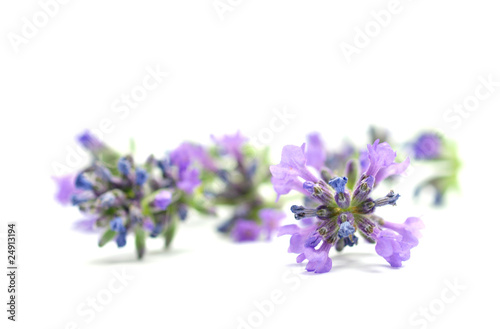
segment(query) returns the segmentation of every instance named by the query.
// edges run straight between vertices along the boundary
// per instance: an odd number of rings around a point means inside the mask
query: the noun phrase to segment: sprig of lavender
[[[308,259],[306,270],[318,273],[328,272],[332,267],[332,260],[329,256],[330,250],[334,245],[337,251],[341,251],[347,246],[353,246],[359,243],[355,231],[369,242],[376,243],[375,251],[394,267],[400,267],[403,261],[410,259],[410,250],[417,245],[423,223],[419,218],[409,217],[404,224],[391,223],[374,214],[376,208],[388,205],[395,205],[400,195],[391,191],[382,197],[374,199],[370,196],[376,185],[388,177],[401,174],[406,170],[409,164],[408,158],[402,163],[395,163],[396,154],[386,142],[380,144],[378,140],[367,148],[368,167],[358,176],[356,162],[350,161],[346,167],[345,176],[335,176],[326,178],[324,149],[317,145],[307,149],[305,142],[301,147],[290,145],[283,147],[280,164],[270,167],[274,187],[279,197],[293,190],[299,191],[317,203],[317,207],[292,206],[291,211],[297,220],[304,222],[302,227],[294,224],[281,227],[277,235],[291,235],[289,252],[299,254],[296,260],[300,263]],[[315,164],[317,170],[321,170],[321,179],[308,166],[309,162]],[[349,180],[356,182],[351,190],[348,184]]]
[[[154,156],[150,156],[144,165],[137,165],[132,155],[121,155],[107,146],[87,131],[78,137],[78,141],[92,154],[92,160],[90,165],[77,173],[55,179],[59,187],[56,198],[60,203],[76,205],[86,218],[76,224],[77,228],[100,232],[99,246],[103,246],[114,240],[119,248],[126,245],[128,235],[135,234],[135,242],[138,258],[142,258],[145,252],[147,236],[154,238],[161,237],[165,238],[165,247],[169,246],[174,238],[179,220],[185,220],[188,214],[188,209],[192,208],[204,213],[213,214],[213,209],[199,204],[194,200],[194,189],[201,184],[198,170],[194,166],[190,157],[186,158],[182,146],[171,152],[163,159],[157,160]]]
[[[218,228],[219,232],[229,235],[235,242],[256,241],[262,237],[269,240],[275,233],[285,215],[280,209],[281,205],[266,199],[262,192],[262,186],[269,183],[270,174],[268,170],[269,162],[269,149],[255,149],[241,133],[237,133],[218,137],[212,136],[214,144],[210,152],[210,158],[213,166],[204,166],[204,181],[203,188],[206,197],[218,207],[227,206],[231,207],[231,215]]]

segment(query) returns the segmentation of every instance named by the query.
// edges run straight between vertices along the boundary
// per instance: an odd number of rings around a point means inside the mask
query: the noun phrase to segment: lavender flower
[[[403,163],[398,163],[394,162],[396,156],[396,152],[392,150],[392,149],[387,142],[381,143],[377,139],[372,145],[368,145],[368,156],[370,164],[364,175],[367,176],[373,176],[375,179],[375,184],[377,185],[389,176],[402,174],[408,168],[410,161],[408,157]]]
[[[243,160],[242,159],[242,146],[249,140],[240,134],[239,130],[236,134],[232,135],[225,135],[221,137],[216,137],[212,135],[212,138],[216,144],[221,150],[224,154],[228,154],[234,157],[239,161]]]
[[[105,145],[97,138],[93,135],[88,131],[88,130],[77,136],[77,139],[80,144],[85,148],[90,151],[95,152],[99,151],[105,147]]]
[[[438,158],[441,154],[442,150],[442,140],[437,134],[433,133],[422,133],[412,145],[412,149],[415,159],[434,159]]]
[[[319,133],[312,133],[307,136],[307,147],[306,154],[307,164],[312,167],[319,171],[322,169],[325,164],[327,157],[327,153],[326,148],[322,139]]]
[[[415,142],[409,143],[411,148],[410,153],[419,161],[428,165],[433,165],[438,164],[444,169],[430,177],[429,179],[419,184],[416,188],[414,193],[415,197],[419,196],[422,190],[426,188],[434,192],[434,200],[433,205],[438,206],[444,205],[445,195],[448,191],[459,189],[459,170],[461,166],[461,162],[458,155],[458,151],[455,144],[436,133],[432,132],[421,133]]]
[[[296,190],[300,192],[303,192],[302,182],[298,179],[301,178],[307,181],[314,181],[317,179],[306,166],[307,160],[304,152],[306,144],[305,143],[300,147],[289,145],[283,147],[280,164],[270,166],[270,171],[272,175],[271,181],[278,196],[280,196],[288,193],[292,190]]]
[[[193,191],[201,183],[198,169],[193,167],[193,162],[205,163],[210,170],[216,169],[206,151],[193,144],[184,144],[172,152],[170,158],[157,161],[152,155],[143,166],[136,166],[134,159],[131,155],[122,156],[107,146],[89,133],[85,132],[78,139],[84,147],[92,153],[92,163],[77,174],[55,179],[59,189],[56,198],[62,203],[71,202],[88,218],[77,223],[75,227],[82,231],[100,231],[99,247],[114,240],[120,248],[126,245],[128,234],[134,234],[138,258],[143,258],[145,250],[145,240],[147,235],[154,237],[161,236],[165,238],[165,247],[169,246],[175,235],[178,220],[187,218],[188,206],[194,206],[197,210],[209,212],[205,206],[197,204],[192,198]],[[184,158],[184,151],[188,152],[188,159]],[[197,157],[193,161],[190,156]]]
[[[388,205],[395,205],[400,195],[391,191],[385,196],[374,200],[371,196],[374,186],[388,176],[403,173],[410,163],[408,159],[401,163],[394,162],[396,154],[387,143],[379,144],[378,140],[372,145],[367,145],[369,165],[356,181],[352,191],[348,187],[348,177],[334,177],[327,182],[315,176],[307,169],[305,160],[299,150],[304,150],[304,145],[300,148],[289,146],[283,148],[281,163],[277,166],[270,166],[271,173],[281,188],[286,187],[293,189],[294,179],[303,179],[303,189],[308,197],[312,198],[319,206],[312,208],[295,205],[290,208],[296,219],[317,218],[311,224],[301,228],[296,225],[286,225],[279,230],[279,235],[287,234],[291,235],[289,252],[298,253],[297,262],[309,261],[305,270],[320,273],[331,271],[332,262],[328,255],[333,245],[339,251],[348,246],[352,247],[358,243],[357,232],[368,241],[377,243],[376,251],[389,262],[390,266],[399,267],[402,261],[409,259],[409,251],[418,244],[419,231],[423,226],[420,219],[413,217],[402,224],[395,224],[386,222],[374,214],[377,207]],[[348,175],[352,178],[354,171],[348,166]]]
[[[164,210],[170,205],[172,198],[172,193],[166,190],[162,190],[155,196],[154,201],[153,203],[155,207],[159,209]]]
[[[51,177],[56,182],[57,188],[57,192],[55,197],[58,202],[63,205],[67,205],[71,203],[72,196],[80,192],[80,191],[75,185],[75,178],[76,178],[74,174],[69,174],[64,176],[58,177]]]
[[[262,230],[265,234],[267,240],[270,240],[272,236],[277,230],[280,226],[282,220],[286,217],[285,213],[279,210],[270,208],[264,208],[259,211],[258,215],[262,222]]]
[[[231,233],[232,236],[235,241],[240,242],[254,241],[258,239],[260,234],[261,230],[260,226],[255,222],[251,220],[237,219],[234,227]]]
[[[217,167],[216,171],[201,168],[201,176],[206,177],[200,189],[203,190],[204,195],[216,205],[233,206],[232,214],[217,228],[219,232],[232,236],[234,241],[238,242],[247,241],[254,241],[263,237],[268,240],[273,236],[280,222],[285,215],[277,209],[279,205],[267,202],[259,190],[261,185],[269,181],[268,161],[267,150],[253,148],[248,142],[247,138],[237,131],[237,133],[220,137],[212,137],[215,143],[215,148],[210,154]]]

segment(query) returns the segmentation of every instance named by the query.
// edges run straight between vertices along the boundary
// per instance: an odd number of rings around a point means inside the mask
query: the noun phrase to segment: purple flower
[[[437,158],[441,155],[442,147],[442,142],[441,138],[437,135],[433,133],[422,133],[418,138],[412,145],[413,153],[416,159],[433,159]]]
[[[264,208],[259,211],[259,216],[262,221],[262,229],[266,234],[267,240],[270,240],[272,235],[279,227],[281,222],[286,216],[284,212],[274,209],[268,208]]]
[[[402,174],[406,170],[410,161],[408,157],[403,163],[395,163],[396,153],[387,142],[379,143],[378,139],[371,145],[367,145],[368,150],[369,168],[363,173],[367,176],[373,176],[375,179],[375,184],[377,185],[389,176]]]
[[[275,190],[278,195],[278,197],[289,192],[293,189],[303,192],[304,191],[301,187],[301,183],[299,177],[307,181],[317,182],[318,180],[309,170],[306,166],[307,160],[304,152],[306,146],[305,142],[301,147],[290,145],[284,146],[282,151],[280,164],[270,166],[270,170],[272,175],[272,182]]]
[[[411,217],[406,220],[404,224],[400,224],[385,222],[383,225],[386,229],[380,232],[376,238],[377,243],[375,248],[376,252],[386,260],[393,267],[402,267],[402,261],[407,261],[410,257],[410,250],[418,245],[418,240],[421,236],[420,230],[425,227],[423,223],[418,217]]]
[[[285,195],[289,193],[291,190],[295,190],[305,195],[308,195],[307,191],[303,189],[303,184],[299,179],[298,177],[293,178],[289,180],[280,179],[273,176],[272,178],[271,176],[271,182],[277,195],[276,201],[278,201],[281,195]]]
[[[307,164],[312,167],[320,171],[324,165],[327,157],[326,149],[319,133],[312,133],[307,136],[307,147],[306,154]]]
[[[117,166],[118,169],[122,174],[127,176],[129,174],[132,167],[132,165],[127,157],[123,157],[119,159]]]
[[[233,239],[238,242],[251,241],[256,241],[259,237],[261,229],[259,225],[255,222],[250,220],[242,219],[237,219],[235,224],[231,232]]]
[[[288,253],[295,253],[299,254],[303,253],[305,247],[305,243],[308,238],[312,232],[316,229],[315,225],[312,225],[302,228],[294,224],[286,225],[279,228],[277,235],[278,237],[284,235],[291,235],[290,241],[290,245],[288,249]]]
[[[147,180],[149,175],[148,175],[147,171],[142,168],[136,168],[135,172],[136,176],[135,177],[135,181],[137,185],[143,185]]]
[[[74,174],[68,174],[68,175],[57,177],[51,177],[56,183],[57,187],[57,191],[55,197],[58,202],[63,205],[67,205],[71,203],[72,197],[75,194],[79,193],[80,190],[76,188],[75,183],[75,178],[76,178]]]
[[[198,161],[205,169],[216,172],[217,168],[216,165],[210,157],[208,153],[201,145],[197,145],[189,142],[184,142],[170,153],[170,163],[178,167],[180,171],[186,170],[194,161]]]
[[[242,147],[248,140],[248,138],[244,137],[239,130],[236,134],[232,135],[226,135],[219,137],[211,136],[214,141],[222,150],[225,154],[229,154],[235,157],[238,161],[242,161],[242,155],[241,151]]]
[[[370,161],[368,155],[368,151],[364,150],[363,150],[359,152],[359,158],[360,170],[361,172],[365,172],[368,168],[370,164]]]
[[[164,210],[170,205],[172,197],[171,191],[163,190],[156,194],[156,195],[154,199],[153,204],[155,207],[161,210]]]
[[[93,189],[93,185],[91,181],[86,177],[85,173],[81,172],[83,173],[78,174],[75,179],[75,184],[76,188],[83,190],[87,190],[92,191]]]
[[[98,218],[97,216],[92,216],[80,220],[74,223],[73,226],[75,230],[85,233],[94,233],[99,231],[96,228],[96,222]]]
[[[81,193],[73,194],[71,197],[71,202],[73,206],[75,206],[88,201],[95,199],[95,194],[91,191],[82,191]]]
[[[110,223],[110,229],[114,231],[120,233],[126,232],[126,229],[123,223],[123,219],[120,217],[115,217]]]
[[[329,256],[329,252],[332,246],[331,244],[323,243],[320,248],[316,249],[312,248],[305,248],[303,256],[299,258],[302,255],[299,255],[298,260],[303,258],[308,260],[308,264],[306,266],[306,270],[310,272],[321,273],[326,273],[330,271],[332,267],[332,260]]]
[[[359,239],[355,234],[358,230],[362,237],[371,242],[377,242],[377,252],[390,262],[392,266],[400,266],[401,261],[409,259],[409,250],[418,244],[418,230],[423,227],[419,218],[410,218],[403,224],[395,224],[383,221],[383,219],[374,214],[376,208],[389,205],[395,206],[400,196],[392,190],[383,197],[375,199],[370,197],[377,178],[379,182],[387,176],[404,171],[408,165],[408,158],[403,164],[395,163],[396,154],[387,143],[379,144],[378,139],[373,145],[369,145],[367,155],[369,164],[364,173],[359,178],[355,170],[348,171],[348,177],[334,177],[327,182],[323,179],[317,179],[306,169],[307,162],[304,155],[304,147],[284,146],[281,162],[278,166],[271,166],[275,189],[278,193],[296,189],[293,185],[304,179],[303,189],[315,202],[307,206],[293,205],[290,209],[296,220],[310,219],[314,220],[310,225],[302,228],[296,225],[287,225],[279,229],[278,235],[291,234],[289,252],[298,254],[297,262],[308,260],[305,270],[320,273],[328,272],[333,265],[328,253],[334,245],[337,251],[342,251],[346,246],[354,247]],[[348,183],[352,178],[356,183],[353,187]]]
[[[178,187],[182,190],[189,194],[192,194],[194,189],[201,184],[201,181],[199,177],[199,171],[195,168],[189,168],[181,173],[180,178],[177,184]]]
[[[329,252],[332,245],[323,241],[321,246],[317,249],[316,248],[318,244],[322,241],[321,237],[316,233],[316,226],[315,224],[302,228],[293,224],[280,227],[278,232],[278,236],[287,235],[291,235],[288,252],[299,254],[296,259],[297,263],[302,263],[306,258],[309,262],[306,266],[306,271],[312,271],[316,273],[324,273],[330,271],[332,265],[332,261],[329,257]]]
[[[97,151],[104,147],[104,145],[98,138],[93,135],[87,130],[81,134],[77,136],[77,141],[85,148],[90,151]]]

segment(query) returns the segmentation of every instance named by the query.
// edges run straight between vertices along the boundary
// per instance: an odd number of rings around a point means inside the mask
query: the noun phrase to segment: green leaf
[[[165,246],[167,249],[170,245],[175,235],[178,221],[177,216],[172,217],[172,221],[168,227],[164,234],[165,238]]]
[[[136,227],[135,232],[135,242],[137,254],[138,259],[142,259],[144,255],[145,251],[145,248],[146,234],[143,228],[141,227]]]
[[[353,191],[354,186],[357,180],[358,174],[358,161],[353,159],[347,162],[346,167],[346,174],[348,179],[347,186],[346,186],[349,190]]]
[[[117,232],[114,231],[110,229],[108,229],[101,237],[99,240],[98,245],[100,247],[102,247],[110,241],[114,239],[117,233]]]

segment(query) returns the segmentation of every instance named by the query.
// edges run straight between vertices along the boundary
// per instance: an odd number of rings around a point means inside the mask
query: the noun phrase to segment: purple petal
[[[199,171],[195,168],[192,168],[185,170],[181,175],[180,179],[177,185],[179,188],[189,194],[192,194],[194,189],[201,184],[201,181],[199,177]]]
[[[263,230],[266,234],[266,238],[269,240],[273,234],[279,227],[282,220],[286,217],[285,213],[279,210],[268,208],[264,208],[259,211],[259,216],[262,221],[262,226]]]
[[[307,143],[308,141],[306,155],[307,164],[320,171],[324,165],[327,157],[326,149],[319,133],[312,133],[307,136]]]
[[[231,232],[233,239],[238,242],[252,241],[256,241],[259,237],[261,229],[259,225],[254,221],[242,219],[238,219],[235,224]]]
[[[75,182],[76,174],[68,174],[68,175],[57,177],[51,177],[56,183],[57,187],[57,191],[55,197],[58,202],[63,205],[67,205],[71,203],[71,197],[75,194],[77,194],[80,190],[75,187]]]

